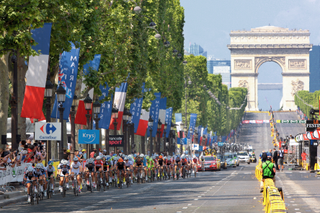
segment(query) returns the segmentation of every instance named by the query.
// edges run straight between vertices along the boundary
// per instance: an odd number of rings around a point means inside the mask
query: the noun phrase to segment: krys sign
[[[48,123],[40,122],[36,122],[35,125],[35,140],[53,140],[60,141],[61,139],[61,123],[57,122]]]
[[[124,136],[122,135],[109,135],[109,145],[110,147],[119,146],[123,146],[123,140]]]
[[[83,129],[79,130],[79,144],[99,144],[100,138],[100,130],[81,130]]]

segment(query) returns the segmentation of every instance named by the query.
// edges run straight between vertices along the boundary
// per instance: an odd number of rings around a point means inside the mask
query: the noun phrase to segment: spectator
[[[94,150],[90,153],[90,158],[95,158],[96,156],[96,149],[92,149]]]
[[[82,152],[82,159],[87,159],[87,154],[86,149],[83,149]]]
[[[26,142],[27,141],[23,140],[19,143],[19,148],[18,149],[19,151],[23,150],[26,144]]]
[[[278,163],[279,171],[281,171],[282,170],[282,172],[284,168],[283,164],[284,156],[284,151],[282,146],[278,153]],[[282,166],[282,169],[281,168]]]
[[[278,164],[278,150],[277,152],[276,148],[274,148],[273,157],[273,161],[275,165],[277,171],[278,169],[279,171]]]
[[[306,161],[308,156],[308,154],[304,152],[306,151],[304,150],[301,155],[302,161],[302,165],[304,169],[306,165]]]

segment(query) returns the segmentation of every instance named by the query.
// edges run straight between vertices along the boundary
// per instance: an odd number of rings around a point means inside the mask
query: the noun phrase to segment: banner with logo
[[[192,144],[192,150],[199,150],[199,144]]]
[[[79,130],[78,139],[79,137],[78,143],[81,144],[99,144],[100,138],[100,130],[87,130],[81,129]]]
[[[109,147],[113,147],[124,146],[123,142],[124,136],[122,135],[109,135]]]
[[[152,135],[152,137],[154,137],[156,136],[158,123],[159,115],[160,101],[161,93],[156,93],[154,94],[156,98],[156,99],[152,101],[150,109],[150,116],[153,120]],[[148,138],[150,134],[149,128],[151,127],[148,127],[147,134]]]
[[[190,122],[188,132],[188,139],[191,139],[190,130],[191,129],[192,129],[194,134],[195,128],[197,118],[197,114],[193,113],[191,113],[190,116]]]
[[[182,119],[182,113],[175,113],[175,116],[176,126],[177,124],[176,129],[179,135],[180,130],[184,127],[181,127]]]
[[[60,55],[59,68],[59,83],[61,82],[66,91],[66,98],[64,103],[63,104],[64,109],[63,118],[64,120],[68,120],[68,119],[70,112],[71,107],[73,100],[75,89],[77,78],[78,67],[79,57],[80,48],[76,48],[74,44],[72,42],[72,48],[70,52],[64,52]],[[58,105],[61,103],[57,103],[57,96],[56,94],[53,110],[51,114],[51,118],[59,118],[60,120],[60,116],[58,110]]]
[[[21,165],[20,166],[16,166],[12,168],[13,167],[8,166],[7,165],[6,170],[0,170],[0,185],[4,185],[11,182],[21,182],[23,181],[24,171],[25,173],[25,168],[32,165],[31,163],[21,163]]]
[[[113,95],[112,95],[110,100],[108,101],[103,102],[101,105],[99,117],[100,119],[99,124],[99,128],[108,129],[109,129],[110,122],[112,113],[112,107],[113,99]],[[105,87],[101,85],[99,87],[102,93],[102,94],[99,98],[100,101],[104,99],[108,96],[109,88],[107,84],[106,87]]]
[[[35,125],[35,140],[47,140],[60,141],[61,139],[61,123],[59,122],[50,122],[46,123],[42,122],[36,122]]]
[[[166,136],[168,139],[169,135],[171,129],[172,121],[172,116],[173,108],[171,107],[167,109],[166,110],[166,121],[167,125]]]

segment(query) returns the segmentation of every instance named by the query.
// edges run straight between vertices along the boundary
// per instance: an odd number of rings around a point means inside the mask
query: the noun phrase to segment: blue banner
[[[87,130],[81,129],[79,130],[78,139],[78,143],[81,144],[99,144],[100,138],[100,130]]]
[[[101,55],[102,54],[97,54],[95,55],[93,60],[88,62],[88,63],[84,65],[83,69],[83,73],[84,75],[88,75],[90,72],[90,70],[98,71],[100,63]]]
[[[150,115],[154,122],[153,121],[152,133],[152,137],[155,137],[157,132],[157,128],[159,116],[159,112],[160,102],[161,93],[155,93],[156,99],[152,101],[150,109]],[[149,129],[151,127],[148,127],[147,134],[148,138],[150,136]]]
[[[132,115],[132,122],[134,125],[134,133],[136,133],[139,125],[140,118],[142,105],[143,99],[143,97],[139,98],[135,98],[135,101],[131,104],[130,108],[130,112]],[[144,93],[144,90],[145,84],[143,84],[142,89],[142,93]]]
[[[172,116],[173,108],[171,107],[167,109],[166,110],[166,121],[167,125],[166,136],[168,139],[169,135],[171,129],[172,121]]]
[[[103,102],[101,105],[99,117],[100,119],[99,124],[99,128],[108,129],[109,129],[110,122],[112,113],[112,107],[113,99],[113,95],[112,95],[110,100],[108,101]],[[100,101],[104,99],[108,96],[109,89],[108,85],[105,87],[101,85],[99,87],[102,93],[102,94],[99,98]]]
[[[221,138],[221,142],[226,142],[227,136],[222,136]]]
[[[77,78],[78,67],[79,57],[80,48],[76,48],[74,44],[72,44],[72,48],[70,52],[63,52],[60,57],[59,68],[59,83],[62,82],[64,89],[65,87],[66,93],[66,97],[65,101],[62,106],[64,107],[64,111],[63,118],[64,120],[68,120],[73,99],[74,95]],[[51,118],[60,118],[58,110],[57,96],[56,94],[53,110],[51,116]]]
[[[191,113],[190,116],[190,122],[188,130],[188,136],[187,136],[189,140],[191,138],[190,131],[191,128],[193,130],[193,134],[194,134],[197,117],[197,114],[193,113]]]
[[[224,145],[224,142],[218,142],[218,146],[221,147]]]
[[[202,128],[200,124],[198,127],[198,144],[200,144],[201,132],[201,130]]]

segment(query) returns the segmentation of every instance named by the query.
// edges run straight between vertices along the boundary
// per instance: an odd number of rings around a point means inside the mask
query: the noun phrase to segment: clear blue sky
[[[185,24],[184,28],[185,44],[185,49],[188,49],[190,43],[196,43],[202,46],[208,53],[216,58],[230,59],[230,52],[226,45],[230,42],[229,34],[231,30],[249,30],[252,28],[269,25],[277,26],[292,29],[306,29],[310,31],[310,42],[315,45],[320,45],[320,0],[180,0],[181,5],[185,8]],[[263,64],[259,70],[261,74],[258,79],[259,83],[263,79],[265,83],[271,83],[282,82],[281,73],[281,68],[275,63]],[[273,109],[278,109],[281,96],[278,91],[259,91],[259,106],[262,108],[269,107],[270,102],[274,102]],[[271,77],[270,72],[275,72],[276,76]]]

